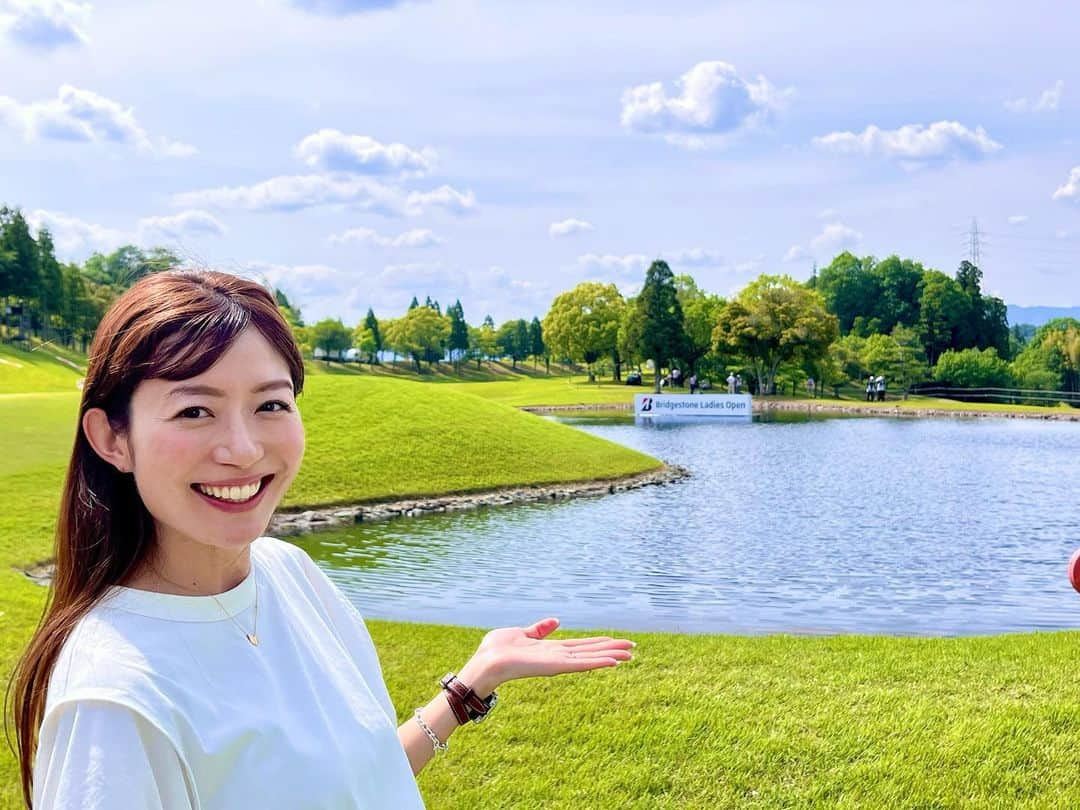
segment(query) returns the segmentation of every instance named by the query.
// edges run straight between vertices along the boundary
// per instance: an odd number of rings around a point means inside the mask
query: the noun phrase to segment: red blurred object
[[[1080,592],[1080,548],[1069,559],[1068,570],[1069,581],[1076,590]]]

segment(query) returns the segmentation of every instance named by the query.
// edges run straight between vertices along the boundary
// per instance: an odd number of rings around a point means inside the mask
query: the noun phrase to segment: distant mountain
[[[1007,310],[1008,324],[1012,325],[1021,324],[1028,324],[1036,326],[1040,326],[1055,318],[1068,317],[1080,320],[1080,307],[1056,307],[1034,306],[1028,307],[1008,305]]]

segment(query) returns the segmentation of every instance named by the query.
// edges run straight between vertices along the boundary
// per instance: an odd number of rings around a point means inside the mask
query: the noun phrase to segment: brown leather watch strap
[[[447,693],[447,699],[455,716],[460,725],[469,720],[480,722],[489,712],[495,703],[496,697],[494,693],[485,699],[481,699],[472,688],[463,683],[453,673],[449,673],[439,682]]]
[[[469,720],[468,712],[462,699],[454,690],[444,687],[446,698],[451,710],[457,721],[458,725],[465,725]]]

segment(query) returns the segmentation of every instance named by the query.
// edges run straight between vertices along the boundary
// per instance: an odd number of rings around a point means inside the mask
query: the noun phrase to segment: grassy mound
[[[295,507],[490,489],[504,486],[611,478],[655,468],[660,463],[647,456],[578,431],[457,390],[401,380],[324,375],[310,377],[299,400],[307,432],[307,459],[282,506]]]
[[[5,343],[0,343],[0,394],[78,391],[77,383],[84,374],[73,366],[85,368],[85,357],[57,347],[53,344],[42,344],[35,340],[31,349],[21,349]]]

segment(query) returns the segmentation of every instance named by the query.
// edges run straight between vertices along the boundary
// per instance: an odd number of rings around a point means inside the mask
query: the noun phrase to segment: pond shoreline
[[[486,507],[601,496],[648,486],[667,485],[687,478],[691,474],[686,468],[676,465],[663,465],[658,468],[618,478],[508,487],[467,493],[425,496],[379,502],[366,502],[350,506],[339,506],[288,513],[275,513],[268,530],[273,536],[288,536],[307,533],[330,527]]]
[[[658,468],[618,478],[510,487],[467,493],[425,496],[378,502],[369,501],[349,506],[337,506],[293,512],[275,512],[266,530],[268,535],[282,537],[301,535],[325,529],[364,523],[494,506],[567,500],[571,498],[596,497],[649,486],[661,486],[681,481],[691,474],[682,466],[665,464]],[[18,570],[37,584],[49,586],[54,572],[54,563],[50,560]]]
[[[1027,419],[1076,422],[1080,421],[1080,412],[1050,412],[1044,413],[1020,411],[958,410],[934,408],[902,408],[898,404],[880,403],[868,403],[864,405],[847,405],[831,404],[826,400],[778,401],[755,398],[752,402],[752,411],[757,414],[777,411],[807,413],[829,413],[865,416],[883,416],[933,418],[945,417]],[[615,411],[631,413],[633,409],[632,403],[595,403],[567,405],[520,406],[521,410],[538,414]]]

